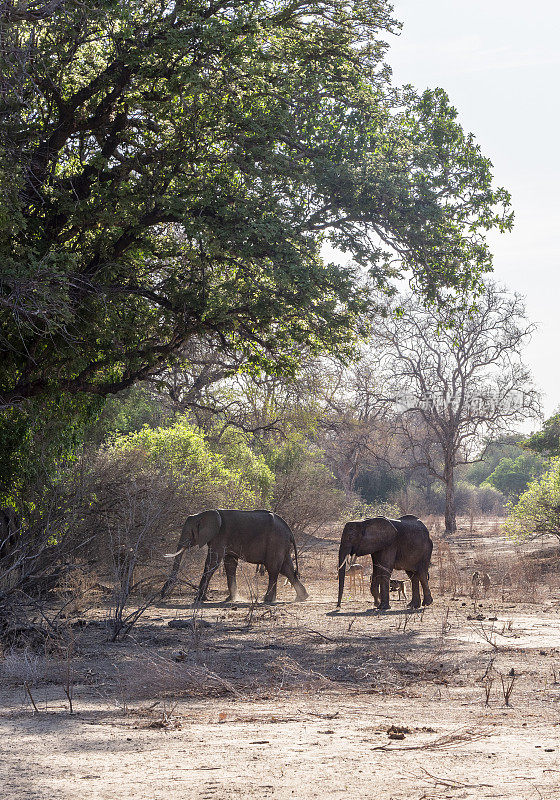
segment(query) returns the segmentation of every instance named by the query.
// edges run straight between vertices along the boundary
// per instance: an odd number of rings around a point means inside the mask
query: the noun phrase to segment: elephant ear
[[[384,517],[376,517],[369,520],[365,523],[360,546],[362,550],[366,546],[366,552],[372,553],[381,550],[394,544],[397,534],[397,530],[390,520]]]
[[[199,520],[193,529],[195,543],[200,547],[202,547],[210,542],[216,536],[220,529],[222,522],[222,518],[220,514],[217,510],[210,510],[201,514]]]

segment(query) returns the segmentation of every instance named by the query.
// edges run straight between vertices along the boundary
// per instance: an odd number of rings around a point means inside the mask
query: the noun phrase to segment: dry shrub
[[[511,581],[512,585],[510,589],[510,599],[516,599],[522,602],[536,602],[538,598],[541,581],[538,565],[525,554],[518,553],[510,571]],[[517,589],[517,597],[515,597],[515,589]]]
[[[268,667],[268,671],[278,679],[280,683],[280,688],[297,688],[303,691],[334,688],[335,684],[325,676],[301,665],[293,658],[287,655],[283,655],[274,660]]]
[[[125,708],[130,702],[167,697],[185,697],[200,698],[239,694],[233,684],[213,672],[207,666],[184,662],[180,662],[157,656],[139,655],[120,664],[118,668],[116,681],[119,700]]]
[[[391,494],[389,499],[391,504],[396,507],[398,515],[413,514],[419,517],[426,516],[431,510],[427,504],[425,494],[421,489],[412,485],[408,485]]]
[[[453,594],[457,593],[461,584],[461,576],[459,566],[448,541],[439,536],[433,536],[434,542],[434,551],[432,555],[432,563],[435,567],[436,577],[440,594],[443,594],[448,591]]]
[[[67,647],[66,652],[58,652],[57,656],[38,653],[31,648],[17,649],[13,648],[7,651],[0,666],[0,674],[3,680],[15,686],[27,685],[32,687],[42,683],[47,683],[61,685],[65,683],[68,669],[68,655],[73,665],[73,650]]]
[[[289,472],[277,476],[274,492],[274,511],[285,519],[296,536],[303,534],[314,535],[324,526],[342,518],[349,505],[346,495],[336,487],[334,479],[326,470],[308,471],[301,469],[294,469]]]
[[[436,536],[442,532],[443,528],[443,522],[442,517],[434,514],[428,514],[423,520],[428,530]]]
[[[534,567],[540,576],[544,578],[549,575],[557,575],[560,571],[560,550],[557,546],[526,554],[528,559],[533,563]]]
[[[144,562],[163,550],[165,534],[171,529],[176,531],[185,515],[185,501],[192,500],[179,481],[171,474],[151,467],[142,452],[123,452],[101,451],[93,457],[87,468],[74,476],[76,483],[72,505],[75,515],[71,530],[66,535],[66,541],[74,544],[86,558],[95,562],[100,569],[114,570],[115,563],[129,547],[134,549],[136,560]]]
[[[46,660],[44,656],[39,655],[28,648],[21,650],[12,649],[5,653],[3,661],[0,668],[2,677],[5,681],[14,685],[26,685],[33,686],[45,678],[46,670]]]
[[[60,615],[66,618],[84,613],[98,601],[100,592],[100,585],[97,577],[87,565],[77,564],[74,568],[65,571],[57,585],[57,592],[64,602]]]

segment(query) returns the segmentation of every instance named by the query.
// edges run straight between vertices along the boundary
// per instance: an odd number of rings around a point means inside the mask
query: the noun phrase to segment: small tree
[[[380,322],[373,342],[379,346],[389,385],[402,410],[394,428],[402,440],[404,453],[413,464],[428,470],[446,486],[445,532],[456,531],[455,490],[455,472],[457,465],[475,462],[483,442],[510,430],[514,424],[537,413],[539,407],[537,391],[532,387],[529,371],[521,361],[521,349],[534,327],[527,321],[523,299],[518,295],[511,296],[490,282],[474,305],[452,308],[435,305],[425,307],[410,297],[400,298],[400,306]]]
[[[513,508],[507,523],[507,528],[509,532],[519,536],[525,536],[531,533],[540,534],[554,534],[560,541],[560,457],[552,460],[550,467],[543,476],[532,481],[517,503]]]

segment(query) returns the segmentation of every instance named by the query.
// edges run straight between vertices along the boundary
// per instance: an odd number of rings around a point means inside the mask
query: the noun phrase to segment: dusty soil
[[[124,642],[111,643],[103,624],[106,608],[91,608],[74,627],[71,653],[5,653],[0,691],[0,796],[7,800],[88,797],[180,800],[220,798],[374,798],[378,800],[436,798],[560,798],[560,593],[558,559],[532,556],[502,539],[496,521],[464,529],[452,543],[438,542],[430,577],[436,604],[422,612],[407,612],[404,601],[394,601],[392,610],[382,615],[372,610],[372,599],[357,586],[348,589],[341,612],[336,612],[335,539],[311,550],[304,561],[303,580],[311,595],[308,603],[294,603],[291,587],[281,587],[278,604],[270,608],[252,602],[223,606],[225,577],[214,577],[211,600],[201,611],[191,609],[188,592],[147,611]],[[495,584],[485,596],[472,597],[470,577],[474,568],[488,570]],[[246,594],[264,593],[264,580],[244,569]],[[65,690],[72,695],[73,714]],[[525,547],[538,551],[538,542]]]

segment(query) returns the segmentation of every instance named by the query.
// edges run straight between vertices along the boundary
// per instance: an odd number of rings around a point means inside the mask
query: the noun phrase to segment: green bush
[[[489,484],[509,498],[518,497],[527,487],[530,481],[538,477],[542,474],[545,462],[538,454],[524,452],[516,458],[502,458],[494,470],[486,479],[482,485]]]
[[[485,481],[503,459],[508,458],[515,459],[525,452],[519,443],[519,436],[504,436],[488,444],[479,460],[471,464],[458,468],[459,473],[458,477],[463,479],[470,484],[480,485]]]
[[[275,477],[263,455],[257,454],[250,446],[245,435],[232,428],[228,428],[222,433],[217,441],[211,444],[213,452],[220,454],[226,467],[233,472],[242,475],[243,482],[253,493],[256,499],[260,498],[263,505],[267,505],[271,499],[274,485]]]
[[[560,457],[551,460],[549,468],[545,474],[531,482],[516,504],[512,506],[506,525],[506,532],[521,538],[533,534],[555,534],[560,540]]]
[[[108,565],[123,548],[133,550],[137,564],[146,563],[152,556],[165,551],[174,541],[186,516],[208,508],[233,508],[248,509],[267,504],[273,481],[272,474],[262,459],[252,455],[247,446],[235,438],[222,442],[222,454],[213,450],[207,438],[184,418],[167,427],[145,428],[119,437],[96,451],[89,451],[60,482],[58,490],[63,497],[67,511],[58,525],[57,537],[67,539],[70,547],[78,550],[99,563]]]
[[[220,446],[221,452],[216,452],[202,433],[185,419],[166,427],[150,428],[146,426],[139,431],[123,436],[117,437],[106,452],[116,458],[121,453],[140,453],[146,460],[146,468],[165,473],[173,477],[179,486],[189,487],[192,492],[199,491],[200,499],[215,507],[225,507],[248,508],[267,500],[273,483],[273,476],[263,459],[259,459],[241,439],[232,434],[222,440]]]

